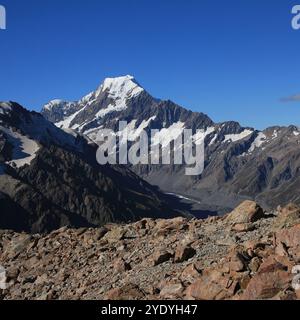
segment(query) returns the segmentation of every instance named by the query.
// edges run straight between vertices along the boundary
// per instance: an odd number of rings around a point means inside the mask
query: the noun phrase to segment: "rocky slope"
[[[235,122],[214,123],[208,116],[202,113],[193,112],[181,107],[170,101],[164,101],[154,98],[130,76],[105,79],[98,89],[76,102],[66,102],[59,100],[55,100],[44,106],[42,113],[46,118],[55,123],[58,127],[71,128],[95,140],[99,129],[108,128],[115,130],[121,136],[123,131],[118,131],[118,120],[128,121],[129,138],[135,142],[142,128],[148,131],[154,128],[158,130],[157,136],[163,144],[168,143],[173,136],[172,129],[176,129],[176,136],[185,128],[193,130],[196,135],[196,129],[202,130],[202,134],[205,138],[205,170],[201,176],[191,177],[185,175],[185,166],[164,166],[160,165],[136,166],[132,168],[142,178],[166,191],[194,198],[201,202],[201,209],[208,211],[223,213],[233,208],[245,199],[253,199],[269,209],[291,201],[300,204],[300,199],[297,191],[300,185],[299,169],[300,165],[300,131],[296,126],[284,127],[274,127],[261,131],[243,127]]]
[[[8,228],[16,231],[39,232],[47,232],[68,225],[75,227],[90,226],[99,226],[109,222],[134,221],[143,217],[161,218],[181,215],[183,211],[178,211],[177,203],[174,199],[163,194],[143,180],[127,168],[118,166],[100,166],[96,161],[96,154],[97,146],[88,139],[69,130],[65,131],[58,128],[39,114],[34,112],[30,112],[15,103],[0,103],[0,229]],[[177,209],[172,209],[170,205],[171,201]]]
[[[300,208],[292,204],[272,212],[265,213],[255,202],[246,201],[228,215],[201,220],[180,218],[165,220],[144,219],[135,223],[122,225],[108,224],[101,228],[60,229],[47,235],[19,233],[8,231],[0,231],[0,264],[6,269],[7,289],[1,291],[1,298],[6,299],[197,299],[203,300],[218,299],[300,299],[300,286],[294,273],[300,261]]]

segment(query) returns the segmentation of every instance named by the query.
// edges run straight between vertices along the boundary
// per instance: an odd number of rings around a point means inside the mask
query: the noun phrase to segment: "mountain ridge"
[[[4,209],[0,218],[0,228],[31,232],[49,232],[62,226],[69,225],[74,227],[93,226],[99,226],[109,222],[133,221],[145,217],[170,217],[184,214],[184,212],[174,208],[170,205],[172,197],[168,197],[152,186],[141,179],[128,168],[117,166],[101,166],[97,163],[95,154],[98,146],[80,134],[74,133],[70,134],[58,128],[38,113],[28,111],[16,103],[0,103],[0,204]]]
[[[119,120],[127,121],[130,134],[136,140],[136,133],[142,129],[148,132],[152,129],[159,130],[161,138],[167,143],[166,131],[174,126],[190,129],[194,132],[198,129],[203,130],[205,138],[205,169],[201,176],[191,177],[185,177],[183,166],[168,167],[148,165],[139,165],[131,168],[142,178],[168,192],[176,193],[193,197],[203,203],[203,208],[209,208],[220,213],[224,213],[246,199],[252,199],[257,201],[267,208],[291,201],[299,203],[300,199],[293,190],[291,194],[289,184],[300,185],[300,181],[298,173],[300,165],[298,161],[299,128],[292,125],[288,127],[273,126],[261,131],[253,128],[241,126],[238,122],[230,121],[219,123],[215,123],[205,114],[188,110],[169,100],[159,100],[153,97],[145,90],[141,91],[137,96],[129,97],[122,101],[123,108],[118,109],[119,100],[111,99],[107,93],[100,90],[99,94],[95,100],[91,93],[92,101],[83,104],[78,114],[73,113],[71,122],[66,121],[62,124],[87,136],[92,140],[96,140],[99,129],[112,129],[119,135],[117,124]],[[287,149],[294,154],[295,163],[291,164],[289,158],[283,152]],[[42,109],[42,115],[51,120],[52,114]]]

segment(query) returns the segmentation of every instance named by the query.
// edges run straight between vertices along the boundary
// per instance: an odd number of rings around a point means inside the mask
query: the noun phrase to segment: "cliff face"
[[[31,235],[9,231],[0,231],[0,264],[6,269],[7,289],[1,291],[1,298],[6,299],[196,299],[294,299],[300,298],[299,286],[295,272],[300,261],[300,208],[292,204],[272,212],[265,212],[254,202],[246,201],[232,212],[222,217],[215,217],[204,220],[178,218],[167,220],[144,219],[135,223],[122,225],[108,224],[103,228],[60,229],[47,235]]]

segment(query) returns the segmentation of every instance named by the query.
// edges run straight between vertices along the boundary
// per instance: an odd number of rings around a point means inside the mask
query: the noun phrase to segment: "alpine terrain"
[[[202,137],[205,137],[205,168],[201,176],[185,176],[185,166],[155,165],[137,165],[132,168],[139,176],[154,185],[159,186],[164,192],[176,194],[182,198],[192,199],[197,205],[197,209],[210,213],[224,213],[238,205],[242,200],[249,199],[255,200],[266,208],[273,208],[280,204],[285,204],[291,201],[300,203],[299,195],[297,191],[300,186],[299,170],[300,166],[300,154],[299,150],[300,132],[296,126],[268,128],[262,131],[243,127],[238,123],[233,121],[221,123],[215,123],[206,114],[190,111],[170,101],[165,101],[154,98],[131,76],[126,76],[115,78],[106,78],[96,91],[92,92],[78,101],[70,102],[59,100],[54,100],[45,105],[42,110],[43,116],[60,128],[74,130],[92,140],[96,140],[99,129],[106,128],[115,130],[121,137],[123,132],[118,132],[118,121],[127,121],[128,125],[126,129],[129,133],[129,140],[136,141],[141,130],[158,129],[156,137],[164,147],[175,137],[174,133],[181,134],[182,129],[202,130]]]
[[[74,227],[93,226],[99,226],[109,222],[133,221],[143,217],[169,217],[181,215],[182,211],[171,209],[170,203],[176,207],[180,207],[174,198],[163,194],[125,167],[113,166],[101,166],[96,161],[96,153],[97,147],[90,139],[70,130],[63,130],[58,128],[38,113],[28,111],[16,103],[0,103],[0,229],[12,229],[17,231],[40,232],[51,231],[60,227],[69,225]]]

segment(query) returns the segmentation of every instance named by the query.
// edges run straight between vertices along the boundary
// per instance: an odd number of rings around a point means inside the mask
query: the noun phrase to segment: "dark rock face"
[[[56,122],[60,121],[64,118],[63,117],[72,115],[74,112],[78,111],[79,107],[75,102],[68,102],[60,100],[55,100],[54,102],[50,103],[44,107],[43,115],[50,121],[52,122]]]
[[[17,104],[8,103],[6,109],[10,108],[7,114],[0,114],[1,125],[0,134],[1,159],[0,164],[0,202],[1,206],[0,223],[0,228],[7,228],[19,231],[38,232],[47,232],[65,225],[70,225],[75,227],[92,226],[99,226],[109,222],[133,221],[145,217],[170,217],[182,214],[170,207],[168,198],[128,169],[124,167],[114,166],[100,166],[96,161],[96,146],[77,134],[71,135],[59,129],[38,114],[28,112]]]
[[[70,107],[61,104],[53,108],[53,112],[47,108],[42,109],[42,114],[52,121],[58,110],[63,109],[67,116],[62,116],[54,121],[59,126],[72,128],[94,140],[100,128],[107,128],[118,131],[118,120],[130,122],[132,131],[142,128],[148,131],[156,129],[161,131],[179,123],[184,127],[195,131],[199,128],[205,132],[205,169],[201,175],[192,177],[185,175],[185,166],[139,165],[132,167],[133,171],[150,183],[159,186],[162,190],[194,198],[201,202],[200,209],[223,213],[227,212],[246,199],[256,200],[267,208],[290,202],[300,203],[300,199],[297,191],[300,184],[299,172],[300,164],[300,132],[296,126],[268,128],[262,132],[240,126],[237,122],[214,123],[209,117],[202,113],[193,112],[181,107],[170,101],[162,101],[154,98],[138,85],[132,77],[122,77],[114,79],[105,80],[103,85],[98,90],[77,102],[73,115]],[[130,88],[139,88],[135,95]]]
[[[20,206],[11,199],[5,194],[1,192],[0,193],[0,209],[1,207],[0,223],[1,229],[12,229],[18,231],[29,230],[29,214]]]

